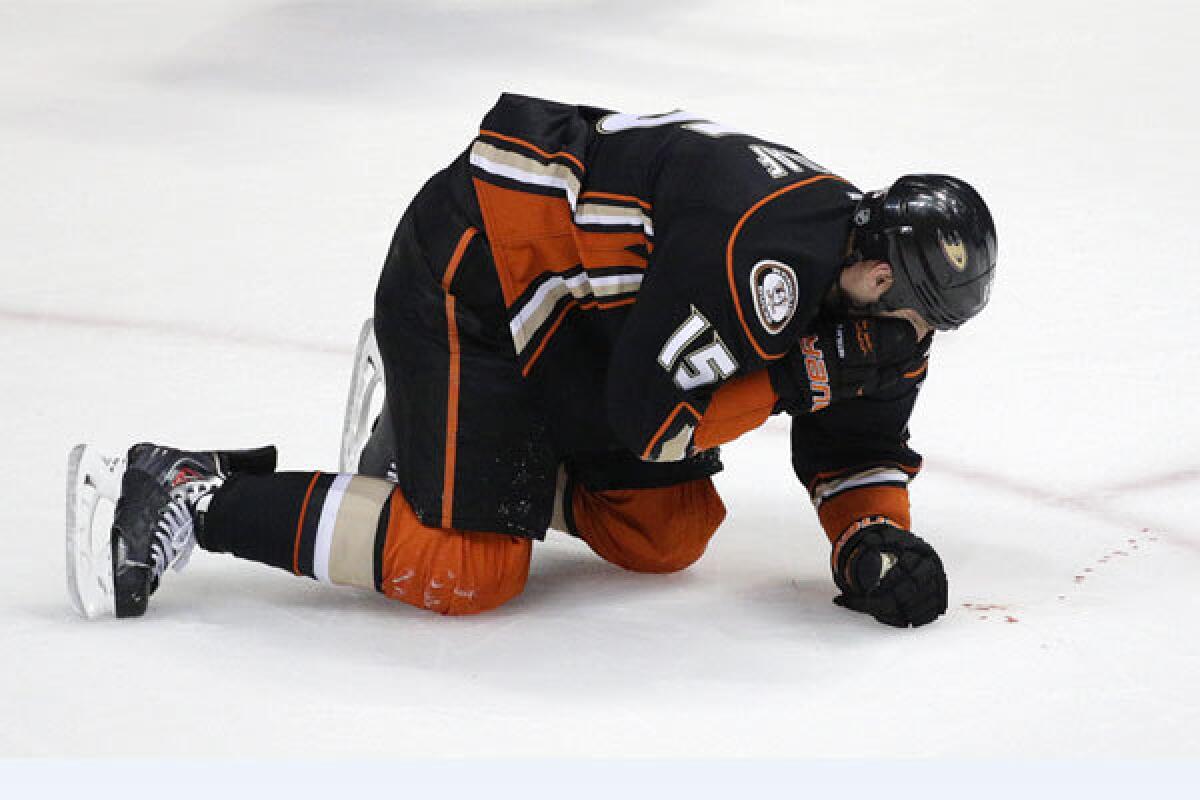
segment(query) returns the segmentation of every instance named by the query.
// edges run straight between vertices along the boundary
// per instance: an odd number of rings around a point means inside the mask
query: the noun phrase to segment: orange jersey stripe
[[[597,269],[611,267],[628,267],[644,269],[648,266],[648,260],[630,248],[645,247],[649,252],[649,243],[644,232],[600,231],[589,231],[575,227],[572,232],[575,240],[580,263],[587,269]]]
[[[559,151],[555,153],[550,153],[525,140],[512,136],[481,128],[480,135],[485,136],[520,145],[527,148],[546,159],[552,160],[560,157],[568,159],[582,171],[586,169],[581,161],[574,155],[566,151]]]
[[[644,460],[649,460],[651,454],[668,429],[679,413],[685,409],[691,413],[696,420],[699,420],[702,416],[695,408],[685,401],[681,401],[672,411],[667,417],[651,439],[644,451],[641,457]]]
[[[594,300],[582,303],[579,308],[589,310],[607,310],[633,304],[636,302],[637,297],[630,297],[614,301],[604,301]]]
[[[580,196],[580,200],[594,199],[608,199],[635,203],[648,212],[652,211],[652,207],[650,203],[634,196],[598,191],[585,191]]]
[[[560,272],[571,268],[582,261],[576,240],[569,205],[563,200],[496,186],[476,179],[474,185],[483,215],[506,307],[511,307],[528,287],[545,272]]]
[[[455,480],[459,395],[461,383],[460,346],[455,315],[455,299],[453,295],[447,294],[445,298],[448,332],[449,365],[448,370],[447,417],[445,447],[444,480],[442,502],[442,527],[448,528],[453,527],[453,501]]]
[[[449,291],[450,285],[456,273],[458,267],[469,244],[478,232],[474,227],[468,227],[461,236],[453,252],[443,277],[442,282],[443,289]]]
[[[461,352],[456,318],[455,297],[449,293],[449,288],[467,247],[478,231],[470,226],[462,234],[444,273],[442,285],[446,289],[445,300],[449,357],[447,399],[447,417],[443,492],[442,503],[442,527],[452,527],[459,401],[461,382]]]
[[[302,504],[297,524],[294,546],[294,550],[293,571],[295,575],[300,576],[299,563],[300,545],[304,521],[311,496],[317,481],[322,473],[316,470],[307,488]]]

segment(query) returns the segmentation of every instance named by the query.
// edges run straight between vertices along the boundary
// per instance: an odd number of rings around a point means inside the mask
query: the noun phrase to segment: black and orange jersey
[[[642,117],[506,94],[487,115],[468,153],[472,180],[499,279],[510,332],[521,371],[545,413],[562,453],[626,449],[651,462],[681,460],[696,451],[693,435],[716,389],[734,378],[759,372],[791,348],[818,311],[840,269],[859,190],[789,147],[732,130],[685,112]]]

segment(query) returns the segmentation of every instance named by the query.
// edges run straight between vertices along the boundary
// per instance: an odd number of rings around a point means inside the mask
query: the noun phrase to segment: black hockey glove
[[[931,336],[918,343],[913,326],[907,320],[884,317],[862,317],[850,319],[821,319],[785,356],[767,367],[772,387],[780,397],[782,409],[794,414],[820,411],[831,404],[845,399],[872,394],[895,385],[908,373],[917,370],[927,356]]]
[[[842,594],[833,600],[836,604],[849,609],[870,614],[879,622],[898,627],[919,626],[931,622],[946,611],[948,602],[947,581],[941,560],[930,545],[910,532],[884,522],[869,524],[869,520],[862,528],[849,530],[834,547],[833,556],[834,579]]]

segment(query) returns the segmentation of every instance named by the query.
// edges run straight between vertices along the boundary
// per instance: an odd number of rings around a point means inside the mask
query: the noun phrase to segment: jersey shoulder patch
[[[799,294],[796,274],[792,267],[778,260],[765,259],[758,262],[752,267],[749,277],[751,293],[754,300],[755,312],[762,327],[772,335],[779,334],[791,320],[799,306]]]

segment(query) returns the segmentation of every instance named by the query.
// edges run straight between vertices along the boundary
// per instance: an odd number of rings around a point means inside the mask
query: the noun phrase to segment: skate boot
[[[185,566],[195,544],[196,518],[205,511],[215,492],[233,471],[266,473],[274,470],[276,455],[273,446],[250,451],[190,452],[143,443],[129,449],[120,498],[117,502],[111,540],[113,567],[115,612],[117,617],[139,616],[145,613],[148,598],[157,588],[165,569],[173,566],[179,571]]]
[[[273,472],[277,455],[274,446],[244,451],[191,452],[144,443],[131,447],[125,460],[102,458],[85,444],[74,449],[69,462],[67,551],[68,587],[74,606],[86,617],[96,616],[107,607],[118,617],[140,616],[146,612],[148,597],[156,590],[167,567],[183,569],[196,543],[196,525],[215,493],[233,472],[266,473]],[[116,501],[106,548],[92,526],[96,501],[104,496]],[[119,496],[112,498],[121,469]]]

